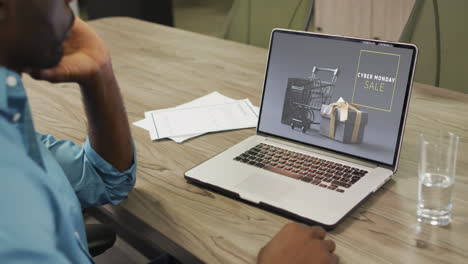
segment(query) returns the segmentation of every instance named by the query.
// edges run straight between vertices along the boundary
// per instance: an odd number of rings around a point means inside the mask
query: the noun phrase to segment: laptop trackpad
[[[277,201],[292,190],[288,184],[270,175],[266,175],[261,173],[253,173],[236,186],[235,188],[241,197],[255,203],[261,202]]]

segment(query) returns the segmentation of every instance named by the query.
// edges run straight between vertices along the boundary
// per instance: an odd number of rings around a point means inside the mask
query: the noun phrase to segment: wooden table
[[[337,242],[337,252],[343,263],[468,263],[468,147],[468,95],[415,83],[399,170],[393,179],[349,216],[329,236]],[[288,220],[276,215],[188,184],[183,177],[185,171],[255,133],[254,129],[243,130],[205,135],[181,144],[167,140],[151,142],[147,131],[131,126],[138,152],[138,181],[128,199],[118,206],[104,208],[105,213],[122,226],[137,234],[146,242],[156,244],[186,263],[201,261],[209,263],[254,263],[258,252]],[[92,22],[93,26],[108,44],[113,56],[114,67],[122,89],[130,121],[143,119],[145,111],[173,107],[215,91],[237,99],[249,98],[258,106],[262,87],[267,50],[126,18],[112,18]],[[418,133],[440,127],[448,128],[461,136],[457,178],[454,193],[453,223],[447,227],[434,227],[417,224],[415,212],[417,195],[417,151]],[[79,142],[84,141],[86,134],[86,122],[78,89],[72,84],[51,85],[43,82],[36,82],[26,79],[37,128],[40,131]]]

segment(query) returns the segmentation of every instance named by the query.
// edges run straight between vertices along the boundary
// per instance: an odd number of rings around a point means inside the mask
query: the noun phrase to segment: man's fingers
[[[331,254],[330,257],[330,263],[333,264],[338,264],[339,262],[339,257],[337,255],[333,254]]]
[[[315,226],[313,227],[311,227],[311,234],[313,238],[318,239],[324,239],[326,235],[326,231],[323,228]]]
[[[323,241],[323,242],[327,250],[332,253],[334,252],[336,248],[336,243],[331,240],[327,240],[329,239]]]

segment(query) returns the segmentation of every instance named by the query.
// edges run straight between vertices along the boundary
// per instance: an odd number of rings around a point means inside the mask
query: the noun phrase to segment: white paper
[[[227,97],[223,95],[218,92],[213,92],[209,94],[199,98],[187,103],[180,105],[175,108],[179,108],[199,106],[204,106],[215,105],[234,102],[238,100]],[[132,123],[136,126],[144,129],[151,132],[152,123],[151,119],[146,119],[145,119]],[[181,143],[191,138],[199,136],[205,133],[200,133],[196,134],[173,137],[169,138],[179,143]],[[258,117],[259,114],[259,107],[253,106],[253,108]]]
[[[151,120],[147,120],[146,118],[144,119],[143,119],[139,121],[133,123],[133,125],[134,125],[138,127],[142,128],[149,131],[151,128]]]
[[[169,137],[182,136],[212,132],[255,127],[257,123],[258,117],[251,102],[247,99],[236,101],[229,103],[206,106],[187,107],[159,110],[145,113],[146,119],[150,119],[152,123],[150,132],[152,140],[160,139]]]
[[[212,92],[212,93],[194,100],[190,102],[177,106],[176,108],[190,107],[197,106],[209,105],[225,103],[229,103],[235,101],[235,99],[230,98],[223,95],[218,92]],[[182,143],[182,142],[194,137],[200,136],[201,135],[205,133],[200,133],[202,134],[197,134],[175,137],[170,137],[170,138],[178,143]],[[149,124],[148,129],[146,130],[150,131],[151,129],[152,123],[151,125],[151,120],[148,120],[147,124]]]

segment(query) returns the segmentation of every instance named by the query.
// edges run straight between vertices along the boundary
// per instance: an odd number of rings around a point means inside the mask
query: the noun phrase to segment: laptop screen
[[[258,130],[258,132],[279,137],[392,166],[396,164],[404,122],[416,53],[416,47],[409,45],[371,41],[280,30],[275,30],[272,34],[271,44]]]

